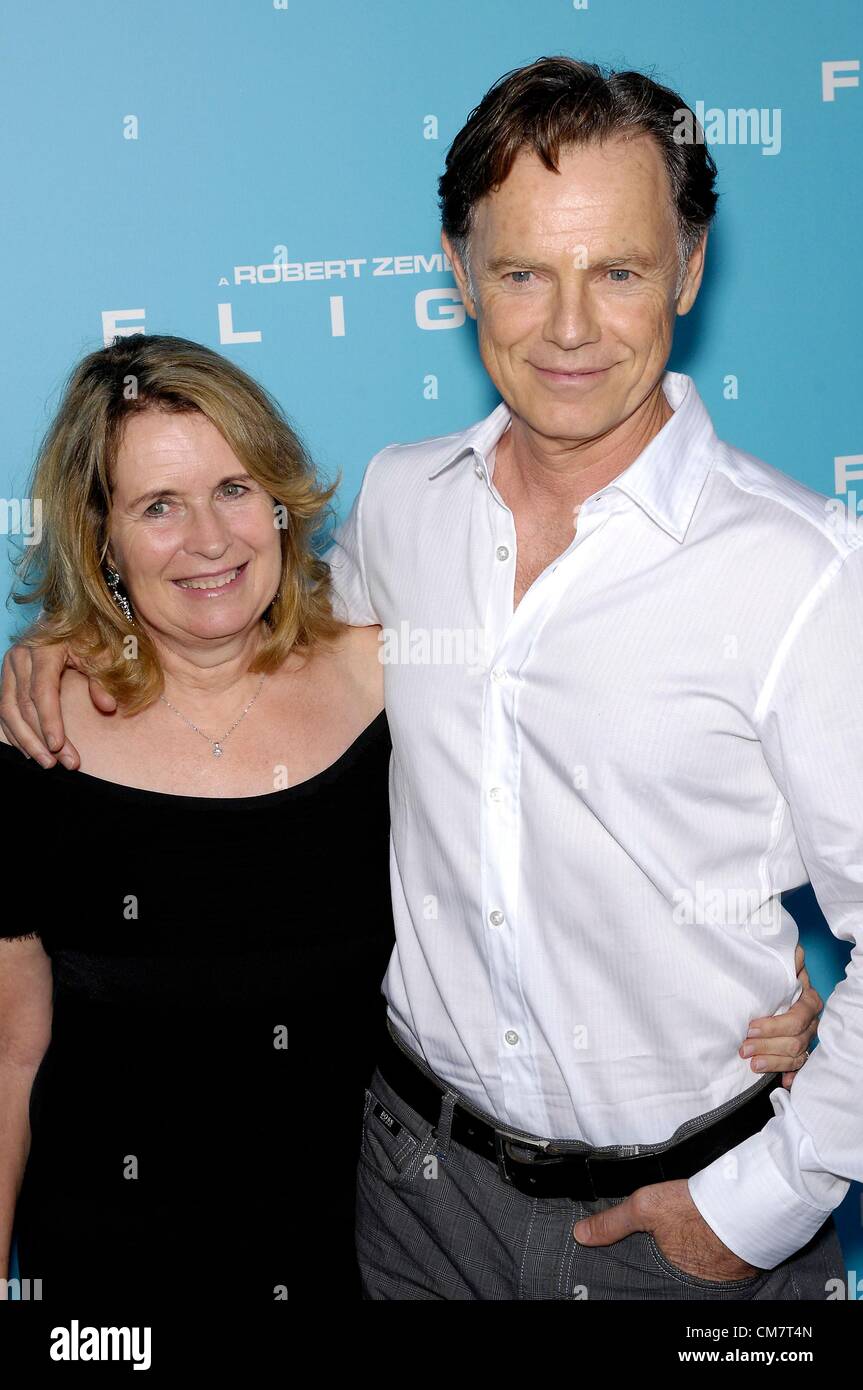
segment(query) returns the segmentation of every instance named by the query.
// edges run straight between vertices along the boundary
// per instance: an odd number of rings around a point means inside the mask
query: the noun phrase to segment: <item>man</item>
[[[616,74],[562,58],[541,60],[496,83],[454,142],[442,181],[443,239],[488,372],[504,401],[488,418],[458,435],[384,450],[373,459],[330,561],[350,621],[381,624],[392,737],[392,883],[397,943],[384,984],[390,1022],[367,1098],[358,1186],[358,1247],[367,1298],[825,1298],[825,1280],[845,1273],[830,1213],[863,1170],[857,1072],[863,1039],[859,961],[827,1002],[816,1051],[790,1093],[772,1072],[755,1084],[736,1040],[754,1014],[778,1015],[794,995],[796,929],[779,896],[810,878],[835,936],[860,939],[863,739],[854,717],[863,664],[853,622],[863,591],[860,542],[829,524],[824,498],[717,440],[691,379],[665,371],[676,316],[693,307],[703,272],[715,169],[704,146],[674,140],[680,98],[638,74]],[[28,702],[30,680],[21,661],[10,681]]]
[[[428,1085],[386,1051],[373,1084],[358,1191],[360,1260],[371,1297],[565,1296],[573,1284],[595,1297],[675,1296],[674,1280],[708,1292],[722,1280],[767,1297],[825,1297],[825,1256],[843,1268],[827,1216],[863,1170],[863,1124],[856,1077],[863,1041],[860,963],[830,999],[810,1068],[729,1151],[663,1183],[647,1161],[631,1181],[574,1160],[571,1184],[535,1141],[583,1140],[594,1146],[661,1143],[692,1117],[726,1112],[750,1081],[727,1036],[747,1010],[788,1000],[795,929],[777,894],[811,877],[835,935],[858,940],[863,922],[863,737],[854,711],[863,677],[855,620],[863,604],[861,546],[830,528],[823,498],[719,443],[690,380],[664,373],[675,317],[692,308],[702,278],[714,172],[704,146],[674,141],[681,99],[634,73],[605,79],[594,69],[559,58],[513,73],[492,89],[455,140],[441,184],[444,239],[467,311],[477,322],[481,358],[504,402],[485,422],[451,438],[384,450],[370,466],[334,565],[354,620],[483,633],[488,666],[479,680],[448,664],[387,666],[387,704],[395,741],[394,882],[398,948],[384,983],[394,1030],[446,1089],[532,1140],[512,1163],[500,1138],[483,1156],[446,1143],[447,1103],[437,1118]],[[567,1196],[581,1203],[575,1234],[595,1258],[566,1246]],[[438,1156],[438,1179],[426,1179],[421,1160]],[[393,1139],[375,1104],[404,1127]],[[439,1125],[424,1152],[424,1119]],[[624,1240],[617,1263],[602,1247]],[[718,911],[698,914],[701,891]]]

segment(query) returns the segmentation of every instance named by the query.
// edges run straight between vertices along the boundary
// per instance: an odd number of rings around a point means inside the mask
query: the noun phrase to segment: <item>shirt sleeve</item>
[[[799,608],[774,659],[758,701],[756,722],[767,764],[790,809],[794,833],[818,903],[834,937],[854,943],[847,971],[827,1000],[818,1028],[819,1043],[789,1090],[777,1086],[771,1094],[774,1115],[761,1130],[688,1179],[694,1204],[722,1242],[747,1262],[764,1269],[773,1268],[806,1245],[845,1196],[852,1180],[863,1180],[863,762],[863,641],[863,546],[857,546],[833,562]]]
[[[366,503],[367,482],[378,455],[368,465],[359,491],[348,516],[335,533],[333,544],[324,557],[330,568],[333,587],[333,609],[339,619],[353,626],[366,626],[379,623],[367,582],[363,538],[363,510]]]

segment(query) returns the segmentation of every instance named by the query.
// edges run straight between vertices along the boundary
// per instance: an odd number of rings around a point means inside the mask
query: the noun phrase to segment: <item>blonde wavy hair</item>
[[[25,591],[13,590],[12,599],[19,604],[41,603],[42,615],[17,639],[31,646],[68,642],[88,674],[95,675],[127,716],[138,712],[158,698],[164,684],[155,644],[136,622],[137,660],[125,656],[130,627],[108,587],[103,567],[108,548],[113,472],[125,422],[133,413],[155,408],[176,413],[199,411],[213,423],[250,474],[284,510],[289,523],[281,528],[282,571],[278,594],[263,616],[267,634],[249,669],[253,672],[274,672],[292,651],[305,651],[334,639],[345,627],[332,613],[330,572],[315,546],[331,513],[330,503],[340,481],[327,488],[318,480],[313,462],[276,401],[244,371],[208,347],[178,336],[134,334],[86,356],[74,367],[66,383],[60,406],[41,443],[30,484],[30,496],[42,500],[42,537],[15,563],[16,574]]]

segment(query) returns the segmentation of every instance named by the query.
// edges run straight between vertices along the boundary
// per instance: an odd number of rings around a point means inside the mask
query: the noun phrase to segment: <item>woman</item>
[[[37,1067],[30,1105],[32,1144],[17,1210],[20,1275],[41,1278],[44,1299],[76,1290],[141,1286],[159,1278],[176,1293],[217,1282],[231,1299],[353,1294],[353,1172],[365,1083],[372,1069],[380,986],[392,942],[388,879],[388,737],[375,630],[343,627],[331,616],[328,572],[311,547],[333,490],[321,489],[300,443],[262,389],[223,357],[184,339],[137,335],[89,356],[76,368],[37,465],[32,494],[42,499],[44,535],[23,568],[48,629],[29,639],[69,641],[122,707],[109,719],[92,708],[85,675],[67,669],[62,682],[62,716],[81,754],[81,772],[43,772],[5,743],[0,753],[4,803],[19,833],[4,917],[0,965],[4,1037],[15,1034],[15,1085],[4,1088],[3,1264],[24,1143],[26,1073]],[[327,1113],[312,1115],[302,1102],[304,1081],[327,1097]]]
[[[78,773],[56,765],[46,777],[16,750],[40,753],[32,725],[12,713],[14,691],[4,690],[0,777],[19,833],[0,949],[0,1097],[6,1137],[0,1149],[0,1267],[6,1259],[15,1201],[21,1277],[41,1278],[44,1299],[64,1298],[74,1290],[139,1292],[158,1279],[178,1298],[198,1288],[260,1302],[278,1297],[357,1298],[351,1215],[364,1086],[373,1068],[383,1006],[380,985],[392,943],[388,879],[387,734],[376,629],[345,629],[331,614],[328,570],[312,548],[331,491],[320,487],[296,437],[264,391],[229,361],[183,338],[135,335],[89,356],[76,368],[40,455],[32,490],[43,502],[44,537],[22,566],[45,618],[26,640],[76,649],[79,670],[65,670],[61,685],[62,722],[82,757]],[[810,989],[792,1012],[797,1035],[787,1052],[805,1049],[820,1001]],[[86,676],[95,674],[121,710],[108,718],[92,707]],[[764,1037],[755,1054],[783,1054],[783,1040]]]

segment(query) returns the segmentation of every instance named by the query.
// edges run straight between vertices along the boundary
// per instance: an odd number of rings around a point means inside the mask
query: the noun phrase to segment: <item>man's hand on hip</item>
[[[758,1268],[744,1261],[722,1243],[701,1215],[690,1195],[686,1178],[640,1187],[623,1201],[575,1224],[573,1234],[580,1244],[595,1246],[611,1244],[636,1231],[650,1231],[661,1252],[669,1262],[682,1271],[707,1280],[730,1281],[750,1277],[760,1272]]]

